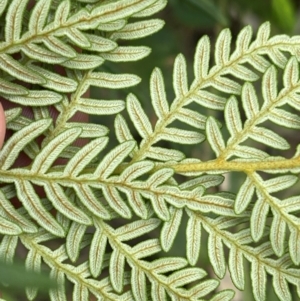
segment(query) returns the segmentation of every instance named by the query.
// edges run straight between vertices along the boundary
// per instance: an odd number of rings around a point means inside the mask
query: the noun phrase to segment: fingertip
[[[0,149],[2,146],[4,141],[6,130],[6,124],[4,110],[1,103],[0,104]]]

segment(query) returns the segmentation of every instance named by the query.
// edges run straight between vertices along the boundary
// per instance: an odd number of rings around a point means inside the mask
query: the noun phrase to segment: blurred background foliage
[[[24,300],[24,289],[26,286],[30,290],[34,290],[37,288],[39,288],[40,295],[47,296],[49,289],[55,289],[57,286],[55,281],[49,277],[49,273],[45,271],[39,272],[30,271],[25,268],[24,263],[20,259],[12,263],[5,262],[0,260],[0,291],[2,295],[0,295],[0,301],[5,300],[5,301]]]
[[[300,34],[300,0],[169,0],[167,7],[157,16],[165,20],[166,24],[162,30],[152,36],[136,41],[120,42],[124,45],[146,45],[152,49],[152,53],[146,58],[138,62],[116,64],[107,62],[101,67],[101,71],[107,71],[115,73],[130,73],[137,74],[144,80],[136,87],[123,91],[103,90],[95,89],[91,91],[93,97],[101,99],[125,99],[129,92],[136,94],[154,125],[156,120],[151,104],[149,88],[149,81],[151,73],[154,67],[160,67],[164,75],[167,95],[170,103],[174,98],[172,83],[172,71],[174,59],[178,53],[183,53],[187,61],[190,84],[193,79],[193,62],[194,50],[199,39],[204,35],[209,35],[213,46],[218,35],[223,28],[230,28],[233,36],[233,44],[238,33],[245,25],[252,25],[254,34],[261,23],[270,20],[272,27],[272,34],[282,34],[295,35]],[[29,274],[18,264],[8,266],[0,263],[0,282],[10,283],[9,287],[1,285],[2,297],[6,300],[20,300],[18,288],[33,284],[45,289],[49,288],[48,278],[44,275]],[[181,150],[189,157],[198,157],[202,160],[207,160],[213,158],[212,150],[204,143],[200,146],[175,146],[171,143],[163,146]],[[172,249],[166,256],[185,256],[185,230],[186,224],[182,223],[179,233]],[[103,124],[111,128],[110,139],[111,147],[117,143],[113,131],[113,125],[114,119],[110,116],[102,116],[100,120],[92,116],[91,121]],[[206,251],[207,236],[202,235],[203,244],[199,265],[204,268],[214,277]],[[243,179],[237,174],[232,174],[230,181],[224,181],[222,190],[236,191]],[[237,292],[235,301],[254,301],[251,291],[250,279],[248,279],[244,293]],[[267,301],[276,301],[279,300],[271,288],[267,295]],[[220,282],[222,289],[227,288],[231,285],[229,276]],[[222,120],[222,112],[210,112],[204,111],[203,114],[213,114]],[[48,297],[39,295],[36,300],[48,300]],[[200,106],[195,106],[194,109],[201,110]],[[153,237],[157,237],[159,233],[153,233]],[[128,124],[132,124],[127,115]],[[295,293],[294,300],[299,300]],[[294,140],[294,145],[300,142]],[[139,140],[137,133],[135,138]],[[270,280],[268,285],[272,286]]]

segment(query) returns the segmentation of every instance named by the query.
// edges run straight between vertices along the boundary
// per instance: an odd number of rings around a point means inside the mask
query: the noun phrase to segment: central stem
[[[290,159],[268,160],[267,159],[258,161],[226,161],[218,159],[213,160],[205,162],[195,163],[180,163],[169,166],[174,169],[175,173],[195,172],[199,172],[222,171],[232,171],[253,172],[257,171],[278,170],[282,170],[282,171],[295,169],[300,168],[300,156]]]

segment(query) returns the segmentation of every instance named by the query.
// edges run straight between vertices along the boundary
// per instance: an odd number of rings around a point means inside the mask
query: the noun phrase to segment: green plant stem
[[[194,172],[219,171],[241,171],[246,173],[250,173],[256,171],[273,170],[282,170],[282,171],[298,169],[300,168],[300,156],[290,159],[273,160],[269,160],[245,161],[229,161],[221,160],[217,159],[205,162],[197,163],[181,163],[169,165],[169,167],[173,168],[176,173]]]

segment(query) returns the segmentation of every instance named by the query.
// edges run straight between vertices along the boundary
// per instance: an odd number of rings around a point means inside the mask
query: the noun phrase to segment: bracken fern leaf
[[[166,0],[92,0],[34,1],[14,0],[10,3],[0,0],[0,15],[6,20],[0,43],[0,96],[16,105],[5,112],[7,127],[12,133],[0,152],[0,259],[11,263],[20,244],[27,250],[25,264],[27,269],[38,272],[47,265],[58,286],[48,291],[51,300],[133,300],[199,300],[224,301],[233,299],[233,290],[217,291],[219,282],[198,265],[202,250],[207,249],[209,261],[216,276],[221,279],[225,276],[227,265],[233,283],[240,291],[246,287],[248,265],[255,301],[265,301],[269,275],[278,298],[283,301],[293,300],[290,285],[295,285],[300,298],[299,279],[300,249],[299,192],[296,186],[300,170],[300,146],[293,150],[282,128],[297,130],[300,126],[299,36],[289,37],[285,35],[270,37],[270,26],[267,22],[260,27],[254,40],[249,25],[240,32],[233,50],[230,29],[221,30],[214,49],[214,60],[211,59],[212,46],[207,36],[202,37],[196,47],[194,59],[194,80],[189,83],[187,61],[182,53],[175,58],[173,70],[174,100],[169,97],[162,71],[155,67],[150,78],[150,96],[154,119],[144,110],[142,101],[133,91],[124,99],[98,99],[90,97],[90,88],[114,90],[132,88],[142,80],[134,74],[108,72],[104,62],[111,64],[141,60],[151,52],[148,46],[130,45],[130,41],[153,34],[164,26],[163,20],[148,18],[168,4]],[[107,125],[77,121],[77,112],[99,116],[110,115],[118,143],[112,146]],[[210,160],[199,158],[183,152],[179,144],[210,148],[212,155]],[[227,174],[241,174],[237,187],[231,191],[218,190]],[[180,233],[186,233],[186,244],[180,246],[187,256],[174,256],[172,250],[177,247]],[[38,287],[26,287],[27,300],[38,299]],[[26,117],[22,111],[26,105],[33,113]],[[18,162],[26,155],[26,162]],[[286,151],[294,152],[289,158]]]

